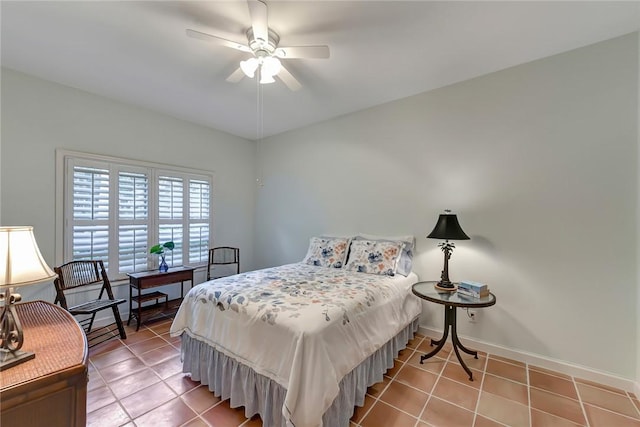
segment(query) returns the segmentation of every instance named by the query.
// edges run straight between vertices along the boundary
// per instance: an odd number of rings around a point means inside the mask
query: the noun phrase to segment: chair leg
[[[86,332],[87,336],[89,335],[92,330],[92,328],[96,315],[96,313],[93,313],[91,316],[90,320],[86,329]]]
[[[119,311],[117,306],[113,306],[112,308],[114,316],[119,332],[121,339],[126,339],[126,333],[120,316]]]

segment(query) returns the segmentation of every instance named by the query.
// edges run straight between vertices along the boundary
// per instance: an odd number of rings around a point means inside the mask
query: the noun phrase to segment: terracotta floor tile
[[[102,386],[106,385],[105,381],[102,378],[98,371],[96,370],[93,371],[89,370],[88,377],[87,391],[90,391],[96,388],[102,387]]]
[[[438,375],[442,372],[443,369],[446,364],[446,360],[438,357],[434,357],[424,360],[422,364],[420,363],[420,359],[423,353],[419,352],[415,352],[409,359],[407,363],[412,366],[425,370],[429,371]]]
[[[468,410],[475,412],[479,394],[479,390],[448,379],[444,377],[441,377],[432,393],[432,395],[446,401],[462,407]]]
[[[482,391],[480,396],[477,413],[481,415],[512,427],[529,427],[529,407],[508,399]]]
[[[123,342],[128,346],[141,342],[158,336],[153,331],[146,329],[141,329],[136,333],[134,328],[133,332],[127,331],[127,339]]]
[[[181,373],[179,373],[168,378],[163,381],[178,395],[181,395],[199,386],[200,384],[199,382],[193,381],[189,375]]]
[[[237,427],[247,419],[244,414],[244,407],[234,408],[230,408],[228,399],[225,401],[221,402],[217,405],[201,414],[201,417],[210,424],[216,427]]]
[[[110,383],[145,369],[145,365],[137,358],[131,358],[100,369],[99,370],[101,377],[108,383]]]
[[[174,347],[170,345],[166,345],[147,352],[139,355],[138,356],[146,365],[151,366],[166,360],[180,354],[180,351]]]
[[[448,361],[441,375],[448,378],[478,389],[480,388],[484,374],[482,371],[471,369],[473,376],[473,381],[470,381],[468,375],[459,364]]]
[[[110,352],[120,348],[124,348],[124,344],[118,339],[111,339],[109,340],[94,346],[89,349],[89,356],[92,358],[96,357],[102,354]]]
[[[404,365],[404,363],[398,360],[396,360],[393,367],[387,370],[385,374],[385,375],[394,378],[399,371],[400,371]]]
[[[530,391],[531,407],[569,420],[575,423],[582,425],[586,423],[581,406],[578,401],[542,390],[531,387]]]
[[[527,372],[525,366],[518,366],[508,363],[493,359],[491,355],[487,363],[486,372],[498,376],[522,383],[526,385],[527,383]]]
[[[374,405],[369,413],[368,413],[360,424],[363,427],[402,427],[413,426],[416,422],[416,418],[402,412],[382,402],[378,401]]]
[[[87,414],[87,427],[111,427],[123,425],[131,421],[129,417],[117,401],[111,404]]]
[[[179,426],[196,417],[196,414],[178,398],[176,398],[164,404],[134,420],[137,427]]]
[[[107,352],[94,356],[90,356],[93,364],[95,368],[100,369],[128,359],[135,358],[135,355],[127,348],[121,345],[121,346],[111,351]]]
[[[554,415],[534,409],[531,409],[531,416],[532,418],[531,427],[578,427],[581,425],[572,422],[566,419],[558,417]]]
[[[407,348],[416,349],[421,343],[424,338],[423,336],[416,334],[407,344]]]
[[[572,380],[572,377],[568,375],[560,373],[547,369],[541,367],[533,366],[529,365],[528,367],[529,371],[534,371],[551,375],[562,378],[568,380]]]
[[[116,398],[111,391],[107,386],[103,386],[92,390],[87,392],[87,407],[86,412],[90,413],[112,403],[116,401]]]
[[[460,351],[460,354],[464,362],[470,369],[474,369],[484,371],[485,369],[487,359],[486,355],[478,354],[478,360],[473,356]],[[449,362],[460,364],[460,363],[454,352],[454,354],[450,357]]]
[[[160,382],[138,391],[120,400],[120,402],[131,418],[134,419],[151,410],[177,397],[176,394],[168,386],[162,382]]]
[[[242,427],[263,427],[263,424],[261,419],[258,415],[254,415],[253,417],[248,420],[243,424],[242,423]]]
[[[157,335],[152,336],[154,337],[142,341],[131,344],[128,347],[134,354],[139,355],[147,352],[167,345],[168,343]]]
[[[414,351],[414,349],[408,348],[405,349],[400,351],[397,357],[395,358],[401,361],[406,362],[412,355]]]
[[[222,400],[218,397],[214,396],[213,392],[209,391],[208,386],[200,386],[182,395],[181,399],[198,414],[200,414]]]
[[[425,338],[425,340],[418,346],[417,351],[422,354],[428,353],[434,350],[438,346],[435,344],[431,347],[431,338]],[[452,345],[450,341],[451,338],[449,337],[447,342],[443,347],[436,355],[441,358],[447,358],[452,350]]]
[[[164,333],[159,336],[171,344],[180,347],[181,341],[181,337],[179,336],[173,337],[172,338],[168,331]]]
[[[371,408],[375,402],[375,398],[371,397],[370,395],[366,395],[365,398],[364,405],[361,407],[356,406],[353,415],[350,420],[356,424],[360,422]]]
[[[199,417],[197,417],[182,425],[181,427],[209,427],[209,424],[207,423]],[[248,424],[243,425],[243,427],[249,426],[248,425]],[[263,425],[260,422],[260,427]]]
[[[575,378],[575,382],[579,384],[584,384],[599,388],[615,393],[619,394],[626,395],[626,392],[620,389],[609,386],[591,381],[583,379],[577,378]]]
[[[628,396],[610,392],[598,387],[594,387],[584,384],[577,384],[582,402],[610,410],[617,413],[640,419],[640,416],[632,401]]]
[[[156,334],[161,335],[169,331],[172,323],[172,319],[167,321],[161,321],[152,323],[148,325],[148,328],[155,332]]]
[[[525,363],[504,357],[499,356],[491,354],[490,357],[492,359],[504,362],[522,367],[525,367],[526,365]]]
[[[591,427],[640,427],[640,420],[623,416],[585,403],[584,408]]]
[[[591,427],[640,427],[640,403],[632,393],[618,389],[505,358],[478,352],[478,359],[461,352],[464,361],[473,370],[474,382],[469,380],[452,349],[450,338],[441,352],[420,364],[420,357],[434,348],[429,345],[431,338],[416,334],[407,347],[399,353],[394,364],[382,381],[368,388],[363,407],[355,408],[349,427],[452,427],[460,425],[479,427],[574,427],[587,424],[586,413]],[[168,332],[173,320],[168,319],[141,326],[140,331],[127,327],[128,340],[113,339],[91,349],[88,367],[89,377],[87,388],[87,426],[110,427],[168,426],[185,427],[223,426],[260,427],[263,423],[258,415],[246,420],[243,408],[230,409],[228,401],[222,402],[210,390],[183,373],[180,358],[181,337],[170,337]],[[581,406],[578,396],[586,403]]]
[[[427,404],[425,410],[421,416],[421,420],[425,421],[427,424],[435,426],[458,427],[469,427],[473,426],[473,422],[474,416],[473,412],[463,409],[436,397],[432,397]]]
[[[487,392],[516,402],[525,405],[529,405],[529,399],[528,388],[523,384],[489,374],[485,374],[482,390]]]
[[[529,385],[533,387],[539,388],[577,400],[578,398],[575,386],[572,380],[568,380],[544,373],[531,370],[529,372]]]
[[[474,427],[504,427],[505,425],[497,422],[488,418],[476,414],[476,418],[475,420]]]
[[[387,386],[390,383],[391,379],[390,377],[384,376],[382,381],[371,386],[367,389],[367,394],[369,394],[374,397],[379,397],[384,390]]]
[[[422,370],[406,363],[402,370],[397,375],[393,381],[398,381],[416,388],[428,393],[430,393],[434,386],[438,377],[436,374]]]
[[[115,381],[109,384],[113,392],[119,400],[129,395],[145,388],[160,381],[160,379],[156,376],[154,372],[149,369],[145,369],[138,372]]]
[[[182,373],[182,363],[180,359],[180,355],[176,355],[175,357],[165,360],[150,367],[159,377],[163,379],[167,378],[176,374]]]
[[[392,381],[386,390],[380,397],[381,400],[415,417],[419,416],[429,395],[398,382]]]

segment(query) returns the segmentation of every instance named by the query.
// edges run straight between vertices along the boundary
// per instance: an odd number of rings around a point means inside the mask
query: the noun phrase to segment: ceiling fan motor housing
[[[256,39],[254,36],[254,32],[251,26],[247,31],[246,36],[247,34],[248,44],[251,49],[257,57],[268,56],[273,56],[276,49],[280,40],[279,36],[276,32],[271,29],[268,29],[268,40]],[[257,53],[261,51],[265,52],[261,54]]]

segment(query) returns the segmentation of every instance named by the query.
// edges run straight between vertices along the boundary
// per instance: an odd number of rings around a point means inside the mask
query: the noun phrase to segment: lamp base
[[[450,282],[439,282],[434,285],[434,286],[436,290],[447,292],[454,292],[457,290],[457,286],[454,284]]]
[[[5,349],[0,349],[0,371],[10,368],[19,364],[35,358],[35,354],[31,352],[27,352],[19,350],[12,351]]]

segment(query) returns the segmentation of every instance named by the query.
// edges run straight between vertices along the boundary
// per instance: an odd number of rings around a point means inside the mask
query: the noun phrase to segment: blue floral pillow
[[[404,246],[403,242],[376,241],[362,240],[354,240],[351,244],[349,259],[345,267],[348,271],[354,271],[366,273],[393,276],[396,274],[397,266]]]
[[[313,237],[312,236],[307,254],[303,261],[304,263],[317,266],[338,268],[342,268],[344,264],[349,246],[351,238],[329,238]]]

